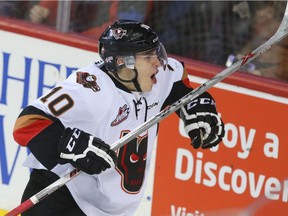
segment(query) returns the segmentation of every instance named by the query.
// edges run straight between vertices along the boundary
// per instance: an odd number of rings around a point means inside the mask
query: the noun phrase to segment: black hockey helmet
[[[167,63],[167,55],[165,50],[163,46],[159,41],[157,34],[148,26],[140,22],[129,20],[118,20],[113,24],[108,27],[102,34],[99,39],[99,53],[105,64],[106,69],[112,72],[116,72],[123,67],[134,69],[135,59],[134,54],[141,52],[156,49],[157,54],[162,66]],[[117,65],[116,61],[118,57],[122,57],[125,63],[121,65]]]

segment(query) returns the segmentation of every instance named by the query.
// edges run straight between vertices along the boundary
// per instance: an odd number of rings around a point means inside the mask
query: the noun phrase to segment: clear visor
[[[165,70],[168,63],[167,54],[165,49],[162,43],[159,43],[159,44],[155,50],[155,48],[151,50],[146,51],[142,53],[137,54],[137,56],[145,57],[147,58],[151,58],[156,57],[160,62],[160,64],[164,69]],[[135,67],[135,57],[133,56],[126,56],[125,58],[124,56],[125,66],[130,69],[134,69]],[[154,52],[156,49],[156,54],[154,54]]]
[[[165,70],[168,63],[168,60],[166,51],[162,43],[160,43],[158,47],[156,49],[156,54],[159,61],[160,61],[161,65],[164,69]]]

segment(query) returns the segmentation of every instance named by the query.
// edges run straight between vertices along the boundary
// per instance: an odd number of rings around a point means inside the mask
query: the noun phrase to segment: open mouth
[[[156,74],[153,74],[151,77],[151,79],[154,85],[155,84],[157,83]]]
[[[155,84],[157,83],[156,73],[157,75],[158,71],[151,76],[151,79],[154,85]]]

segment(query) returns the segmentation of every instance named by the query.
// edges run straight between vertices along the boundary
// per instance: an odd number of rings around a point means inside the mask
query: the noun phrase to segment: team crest
[[[118,29],[113,29],[112,32],[113,35],[116,40],[120,39],[127,34],[127,30],[123,30],[122,28],[116,28]]]
[[[138,136],[120,148],[117,152],[118,162],[116,166],[116,169],[121,176],[121,186],[124,191],[129,194],[135,194],[139,193],[141,189],[144,182],[145,176],[146,164],[147,158],[148,132],[143,136]],[[122,131],[121,137],[123,137],[129,133],[129,131]]]
[[[76,82],[83,85],[85,88],[89,88],[93,90],[95,92],[100,91],[100,87],[98,85],[96,81],[97,79],[95,75],[92,75],[86,72],[78,72],[76,73],[77,77]]]
[[[112,121],[110,125],[112,126],[112,127],[117,125],[126,120],[127,119],[130,112],[130,108],[129,108],[126,103],[123,107],[120,107],[117,115],[115,119],[115,120]]]

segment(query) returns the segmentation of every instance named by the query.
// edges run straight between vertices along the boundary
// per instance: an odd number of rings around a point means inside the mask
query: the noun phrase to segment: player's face
[[[156,53],[156,50],[155,50],[150,51],[136,54],[136,58],[135,67],[138,71],[138,81],[143,92],[145,91],[149,91],[151,90],[153,85],[157,83],[157,79],[155,75],[157,74],[161,65],[159,58]]]

